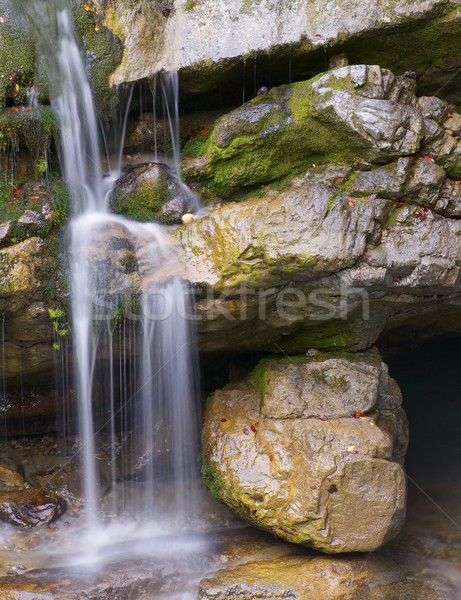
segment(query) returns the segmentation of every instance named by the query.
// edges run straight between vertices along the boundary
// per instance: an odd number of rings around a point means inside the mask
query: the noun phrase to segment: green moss
[[[160,218],[160,211],[164,204],[168,201],[169,197],[168,190],[162,186],[148,187],[141,188],[136,192],[123,197],[116,201],[113,206],[116,213],[125,215],[134,220],[142,222],[157,220]]]
[[[346,350],[352,347],[356,340],[354,333],[349,330],[347,320],[335,319],[320,324],[316,327],[312,327],[308,329],[301,329],[290,335],[285,337],[278,341],[274,349],[275,352],[282,350],[288,352],[305,352],[311,348],[330,351],[339,350]]]
[[[185,5],[185,9],[186,11],[190,11],[194,9],[197,6],[198,2],[197,0],[187,0]]]
[[[31,159],[34,171],[30,176],[35,177],[42,175],[47,168],[47,157],[50,151],[51,143],[57,132],[57,128],[51,107],[40,107],[29,111],[21,106],[18,110],[6,109],[0,111],[0,150],[6,153],[17,152],[22,148],[27,150]]]
[[[108,29],[102,24],[96,14],[85,10],[83,2],[73,0],[73,14],[76,28],[81,38],[83,48],[86,54],[87,71],[96,103],[100,111],[109,110],[117,91],[109,85],[110,77],[122,60],[123,48],[121,41]]]
[[[200,133],[194,137],[189,139],[186,144],[183,150],[183,156],[186,158],[194,158],[203,154],[207,151],[209,145],[212,138],[213,128],[210,128],[209,132],[203,137]]]
[[[211,191],[221,197],[228,198],[252,188],[291,177],[312,166],[331,163],[348,164],[365,159],[366,150],[344,124],[340,123],[334,114],[322,120],[312,115],[316,94],[311,84],[318,78],[308,81],[272,89],[267,96],[255,98],[241,108],[218,120],[210,137],[202,143],[192,142],[185,149],[186,155],[200,158],[189,164],[185,172],[189,180],[203,180]],[[349,89],[353,87],[350,81],[332,78],[332,84]]]
[[[35,42],[27,23],[14,9],[13,3],[9,0],[0,0],[0,14],[6,21],[0,25],[0,108],[4,106],[7,98],[17,98],[28,88],[32,85],[35,68]]]

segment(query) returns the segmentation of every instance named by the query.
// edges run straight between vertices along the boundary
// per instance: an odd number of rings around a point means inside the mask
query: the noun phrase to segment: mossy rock
[[[14,9],[14,4],[9,0],[0,0],[0,16],[3,20],[0,24],[0,108],[4,106],[7,98],[12,100],[32,85],[35,67],[35,41],[31,33],[29,25],[26,19]]]
[[[227,198],[244,194],[257,187],[295,175],[313,165],[335,163],[363,167],[370,163],[388,162],[391,158],[416,152],[422,138],[422,117],[412,104],[415,82],[408,79],[396,78],[390,72],[375,66],[358,65],[336,69],[307,81],[271,89],[268,94],[257,97],[217,121],[212,131],[205,140],[191,141],[185,147],[184,174],[189,181],[203,183],[220,197]],[[397,93],[408,94],[398,105],[392,100]],[[378,125],[373,119],[378,112],[384,116]]]
[[[115,212],[140,222],[159,221],[165,224],[170,224],[180,222],[181,216],[186,211],[187,199],[183,187],[177,178],[173,177],[165,165],[158,163],[148,163],[132,169],[122,176],[117,182],[112,199],[112,207]]]

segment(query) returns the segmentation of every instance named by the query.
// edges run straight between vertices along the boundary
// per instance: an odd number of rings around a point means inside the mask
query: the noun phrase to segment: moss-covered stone
[[[83,3],[77,0],[73,0],[73,14],[77,30],[81,38],[86,60],[87,71],[96,103],[100,111],[109,110],[115,91],[110,85],[110,77],[120,63],[123,52],[122,42],[112,31],[102,24],[101,19],[95,12],[86,10]]]
[[[6,99],[13,99],[32,85],[35,67],[35,42],[27,22],[23,15],[17,13],[11,0],[0,0],[0,16],[3,20],[0,24],[0,108],[4,107]]]
[[[376,67],[344,67],[307,81],[271,89],[268,94],[257,97],[217,121],[207,140],[189,141],[184,150],[185,156],[184,173],[188,180],[204,183],[217,195],[226,198],[245,193],[250,189],[297,174],[310,166],[328,163],[362,165],[372,162],[385,162],[391,157],[418,150],[422,132],[421,114],[403,100],[398,111],[390,100],[393,92],[407,84],[402,84],[391,74]],[[389,111],[390,117],[380,133],[374,133],[370,126],[377,111]],[[407,132],[402,139],[401,130],[402,126]]]

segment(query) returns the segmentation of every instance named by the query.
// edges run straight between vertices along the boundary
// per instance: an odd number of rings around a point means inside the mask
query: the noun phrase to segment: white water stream
[[[149,519],[175,522],[175,528],[183,527],[194,508],[193,488],[198,477],[198,418],[195,406],[195,355],[188,287],[177,274],[177,261],[163,228],[155,224],[139,224],[110,214],[108,206],[113,183],[120,175],[120,164],[113,173],[103,174],[98,127],[91,90],[86,76],[85,67],[74,33],[70,10],[63,3],[55,11],[36,9],[37,14],[56,19],[43,31],[56,32],[56,40],[46,44],[52,105],[59,121],[62,172],[69,189],[73,216],[70,222],[70,256],[72,323],[76,385],[79,410],[79,431],[87,524],[92,536],[103,520],[100,495],[102,487],[97,460],[97,440],[99,432],[95,416],[96,405],[102,399],[94,393],[97,386],[111,412],[103,426],[110,431],[112,513],[120,512],[120,505],[130,514]],[[120,385],[116,378],[112,323],[95,318],[95,309],[105,285],[107,264],[97,254],[101,241],[98,236],[103,229],[113,227],[124,230],[135,250],[142,291],[140,305],[140,328],[129,360],[137,360],[135,387],[120,393]],[[118,417],[129,412],[133,437],[131,463],[143,463],[142,475],[136,484],[137,492],[119,502],[117,495],[118,482],[125,477],[122,460],[121,474],[115,467],[117,448],[115,423]],[[169,119],[177,130],[177,79],[176,86],[164,87],[165,105],[173,107]],[[109,348],[109,371],[103,376],[98,364],[102,354],[106,355]],[[110,303],[117,290],[106,290],[105,304]],[[179,146],[174,151],[174,163],[179,168]],[[170,87],[176,94],[176,99],[167,97]]]

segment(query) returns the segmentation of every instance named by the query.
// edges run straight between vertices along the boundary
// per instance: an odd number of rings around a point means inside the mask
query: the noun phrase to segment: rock
[[[185,213],[187,214],[182,215],[181,219],[183,224],[187,224],[191,223],[195,219],[194,215],[190,213]]]
[[[407,444],[406,418],[401,406],[401,396],[397,385],[390,377],[376,350],[350,355],[328,355],[317,358],[299,357],[263,360],[252,374],[241,384],[226,387],[212,396],[206,414],[203,433],[205,482],[216,497],[230,506],[244,519],[291,542],[305,545],[330,553],[357,551],[373,551],[397,535],[404,521],[406,490],[405,475],[401,465]]]
[[[322,0],[306,4],[286,3],[277,6],[267,0],[256,3],[233,0],[224,3],[202,0],[193,4],[177,4],[166,19],[162,13],[162,5],[138,1],[127,4],[121,0],[101,1],[97,2],[103,23],[122,39],[124,46],[123,59],[112,78],[114,84],[142,79],[157,72],[181,70],[181,90],[184,95],[202,95],[205,101],[212,99],[216,105],[222,105],[222,99],[231,96],[238,103],[242,85],[242,61],[247,60],[247,68],[254,63],[259,77],[262,70],[266,76],[265,62],[270,54],[272,81],[286,81],[288,61],[292,62],[292,73],[298,78],[308,70],[314,75],[325,67],[325,57],[346,50],[352,63],[374,61],[400,72],[412,68],[424,82],[428,94],[445,84],[445,91],[460,96],[455,80],[446,83],[460,64],[460,49],[453,43],[460,31],[460,16],[449,0],[427,0],[418,3],[396,0],[390,5],[377,6],[373,0],[366,0],[358,6],[334,0],[327,4]],[[150,51],[155,43],[156,53]]]
[[[201,581],[199,591],[199,600],[234,600],[238,598],[244,600],[268,599],[317,600],[321,599],[336,600],[364,600],[369,598],[369,588],[367,580],[367,565],[363,559],[349,559],[314,557],[305,557],[293,555],[276,560],[256,562],[222,570],[210,577]]]
[[[25,528],[29,528],[47,524],[59,518],[66,509],[65,502],[53,492],[49,492],[33,488],[0,494],[0,519],[10,524]]]
[[[125,152],[142,152],[146,150],[154,150],[156,143],[159,154],[161,154],[171,141],[170,127],[167,118],[156,116],[152,113],[148,112],[143,114],[135,121],[128,124],[128,128],[127,135],[124,146]],[[189,113],[182,113],[179,124],[179,139],[182,147],[193,136],[199,140],[207,134],[205,133],[220,116],[228,111],[224,109],[215,110],[197,111]]]
[[[56,494],[61,498],[65,498],[69,502],[77,504],[84,494],[83,485],[83,477],[79,463],[78,458],[74,457],[69,458],[55,455],[33,455],[26,458],[22,463],[26,480],[35,489],[41,489]],[[96,488],[99,497],[103,497],[108,491],[110,484],[110,466],[103,453],[98,453],[97,470],[98,484]]]
[[[25,482],[23,475],[18,471],[17,465],[11,463],[14,461],[7,461],[4,457],[0,466],[0,482],[9,486],[22,487]]]
[[[11,233],[11,224],[12,223],[8,222],[6,223],[0,224],[0,245],[4,245],[10,241]]]
[[[389,71],[376,66],[355,65],[336,69],[312,80],[272,89],[267,95],[258,97],[218,120],[207,140],[198,150],[194,144],[186,145],[184,152],[192,158],[184,163],[184,172],[189,180],[204,182],[219,196],[227,198],[247,187],[252,187],[282,178],[312,163],[344,162],[359,165],[386,161],[418,151],[423,137],[423,123],[421,113],[414,105],[415,80],[407,77],[396,78]]]
[[[194,208],[195,198],[178,178],[172,175],[167,166],[159,163],[150,163],[135,168],[127,173],[118,180],[113,194],[112,205],[115,212],[123,214],[137,221],[157,221],[168,224],[181,222],[181,215],[190,208]]]

